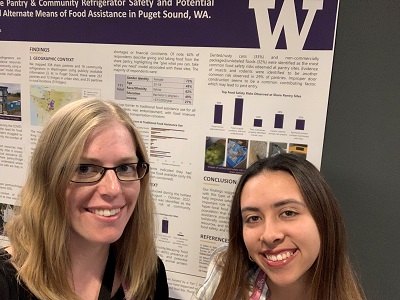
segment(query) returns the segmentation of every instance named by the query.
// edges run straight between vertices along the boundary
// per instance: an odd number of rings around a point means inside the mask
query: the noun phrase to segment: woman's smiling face
[[[288,173],[281,171],[266,171],[248,180],[243,188],[241,196],[241,207],[243,227],[243,238],[250,256],[267,275],[267,283],[272,292],[274,288],[304,287],[308,285],[308,272],[318,257],[320,249],[320,238],[317,226],[307,207],[300,190],[294,178]]]
[[[75,183],[71,182],[66,192],[67,211],[71,228],[71,240],[76,242],[98,244],[109,244],[118,240],[122,233],[135,208],[140,188],[140,180],[134,181],[120,181],[113,170],[107,170],[100,181],[93,183]],[[102,126],[95,129],[89,136],[85,144],[82,155],[80,159],[80,164],[93,164],[105,167],[114,167],[126,164],[139,162],[136,153],[136,146],[130,133],[126,127],[117,121],[112,121]]]

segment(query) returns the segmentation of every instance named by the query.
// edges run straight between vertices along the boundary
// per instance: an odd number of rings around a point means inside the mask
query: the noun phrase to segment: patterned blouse
[[[208,268],[206,278],[203,284],[194,296],[194,299],[203,300],[211,300],[216,290],[220,280],[222,272],[221,268],[217,268],[216,260],[220,253],[226,251],[227,247],[225,244],[224,246],[217,248],[212,255],[210,264]],[[265,281],[265,274],[259,267],[255,267],[248,271],[249,281],[253,287],[253,289],[249,294],[249,300],[266,300],[268,293],[268,287]]]

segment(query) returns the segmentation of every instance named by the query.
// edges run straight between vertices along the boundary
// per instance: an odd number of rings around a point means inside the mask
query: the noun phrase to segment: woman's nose
[[[273,245],[278,243],[283,240],[285,235],[279,222],[270,220],[265,223],[264,230],[260,238],[261,241],[264,242],[269,245]]]
[[[104,175],[103,177],[98,184],[99,186],[99,192],[104,195],[114,196],[118,195],[121,191],[121,183],[116,174],[114,170],[106,170]]]

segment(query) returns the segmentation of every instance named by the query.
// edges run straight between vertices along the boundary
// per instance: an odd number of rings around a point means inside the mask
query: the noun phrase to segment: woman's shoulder
[[[228,244],[222,244],[222,245],[216,248],[213,252],[211,256],[212,259],[218,259],[219,256],[227,251],[228,247]]]
[[[0,299],[18,299],[18,284],[16,276],[17,271],[14,267],[10,261],[11,256],[4,248],[0,248]]]
[[[220,280],[222,272],[221,268],[219,266],[219,260],[221,259],[221,255],[226,252],[228,246],[224,244],[214,250],[210,258],[210,263],[208,267],[206,277],[204,283],[196,293],[196,299],[200,299],[205,300],[210,299],[215,292]]]
[[[158,255],[157,258],[157,281],[161,281],[165,279],[166,281],[166,271],[165,266],[162,260]]]
[[[227,244],[223,244],[215,249],[212,253],[210,257],[210,262],[208,267],[207,276],[208,277],[213,270],[218,270],[219,274],[220,273],[221,265],[223,265],[224,255],[226,253],[228,246]]]
[[[0,250],[0,255],[1,257],[9,255],[7,256],[11,256],[7,250],[5,250],[9,247],[1,247]]]
[[[0,270],[1,274],[7,273],[9,275],[12,273],[14,275],[16,274],[16,270],[10,261],[11,257],[10,253],[5,250],[7,249],[3,248],[0,248]]]
[[[166,270],[163,262],[161,258],[159,256],[158,259],[158,264],[157,273],[156,288],[155,292],[154,297],[155,300],[168,300],[169,298],[169,291],[167,279]]]

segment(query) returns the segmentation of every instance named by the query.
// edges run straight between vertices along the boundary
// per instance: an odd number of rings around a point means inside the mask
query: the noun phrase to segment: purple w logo
[[[317,12],[317,10],[322,10],[323,8],[324,0],[303,0],[302,9],[307,11],[307,13],[303,25],[300,30],[298,21],[299,17],[295,5],[295,0],[284,0],[275,25],[274,29],[272,29],[269,11],[270,10],[276,9],[276,0],[249,0],[249,8],[254,9],[260,44],[261,49],[277,49],[278,40],[281,35],[282,31],[284,31],[286,43],[286,48],[289,50],[302,50]]]

